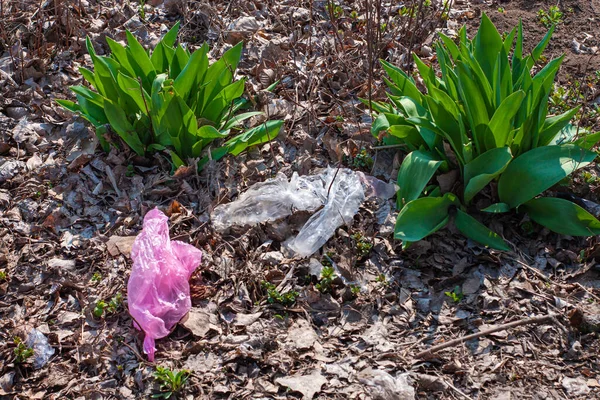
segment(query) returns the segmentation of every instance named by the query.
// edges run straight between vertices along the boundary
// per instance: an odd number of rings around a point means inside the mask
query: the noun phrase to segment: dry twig
[[[434,346],[427,350],[418,353],[415,357],[418,358],[423,358],[429,355],[431,355],[441,350],[461,344],[469,340],[489,335],[493,333],[502,331],[525,325],[540,324],[551,322],[559,323],[557,322],[555,313],[541,316],[532,317],[500,325],[486,330],[462,337]]]

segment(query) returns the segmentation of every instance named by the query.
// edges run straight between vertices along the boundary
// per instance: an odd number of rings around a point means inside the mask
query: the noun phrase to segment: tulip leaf
[[[533,149],[514,159],[509,165],[499,179],[498,190],[500,201],[507,204],[512,208],[516,207],[528,201],[554,185],[577,169],[584,167],[594,161],[596,153],[571,144],[546,146]]]
[[[506,243],[498,234],[492,231],[468,214],[458,209],[454,221],[456,228],[467,237],[477,242],[494,249],[506,251],[510,251],[510,247]]]
[[[529,201],[521,206],[528,214],[532,220],[542,225],[555,232],[566,235],[575,236],[591,236],[600,234],[600,221],[587,211],[578,205],[567,200],[557,198],[541,197]]]

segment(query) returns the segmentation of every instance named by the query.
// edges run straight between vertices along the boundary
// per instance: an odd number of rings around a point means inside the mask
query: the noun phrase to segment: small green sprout
[[[564,13],[560,10],[558,6],[551,6],[547,11],[540,9],[537,14],[539,22],[545,27],[548,28],[554,25],[557,25],[563,22]]]
[[[34,353],[33,349],[27,346],[19,337],[15,337],[14,342],[17,346],[14,350],[15,358],[13,363],[20,364],[24,362],[29,358],[32,357]]]
[[[319,282],[315,286],[316,289],[323,293],[328,293],[331,289],[333,280],[337,277],[335,273],[335,268],[328,266],[324,266],[321,272],[321,278]]]
[[[359,232],[358,232],[350,237],[356,242],[357,255],[359,259],[363,259],[368,256],[371,250],[372,250],[373,244]]]
[[[594,175],[587,171],[584,171],[582,174],[585,182],[589,184],[596,183],[598,179],[598,177]]]
[[[103,300],[99,300],[96,304],[92,312],[93,316],[97,318],[101,318],[104,314],[108,315],[117,313],[123,302],[123,295],[119,291],[108,303]]]
[[[3,282],[8,280],[8,276],[5,270],[0,270],[0,282]]]
[[[535,232],[535,229],[533,223],[530,221],[524,221],[520,226],[520,227],[525,234],[529,235]]]
[[[388,285],[389,283],[389,282],[385,274],[381,273],[383,274],[379,274],[375,280],[378,283],[380,283],[384,285]]]
[[[445,292],[445,295],[449,297],[454,303],[458,303],[462,300],[464,296],[460,287],[461,286],[456,286],[453,291],[449,291]]]
[[[262,287],[267,290],[267,302],[271,304],[277,303],[286,306],[290,306],[295,303],[299,293],[295,291],[290,291],[283,294],[278,291],[275,285],[271,283],[266,281],[262,281],[261,284]]]
[[[144,8],[145,4],[145,0],[140,0],[139,3],[140,3],[139,8],[139,15],[141,20],[145,21],[146,19],[145,9]]]
[[[341,18],[342,17],[344,12],[342,8],[339,4],[335,4],[332,0],[329,0],[327,4],[327,8],[329,15],[335,19]]]
[[[154,394],[150,397],[155,398],[170,399],[172,396],[177,397],[183,389],[189,377],[190,371],[184,370],[175,373],[166,367],[156,366],[156,371],[154,374],[155,381],[160,384],[161,393]]]
[[[399,12],[400,16],[412,18],[415,18],[416,16],[417,11],[417,7],[411,6],[412,7],[401,6],[401,9],[400,7]]]
[[[121,292],[118,292],[110,301],[108,305],[108,310],[111,314],[115,314],[122,305],[123,301],[123,296]]]
[[[498,7],[497,11],[500,13],[505,13],[505,9],[502,7]]]
[[[95,272],[92,276],[90,280],[94,283],[98,283],[102,281],[102,276],[100,272]]]
[[[94,308],[92,312],[93,316],[97,318],[101,318],[103,315],[107,306],[107,304],[105,301],[101,300],[96,303]]]
[[[128,177],[131,177],[135,175],[135,169],[133,165],[129,164],[127,167],[126,173],[124,174]]]
[[[360,286],[356,285],[351,285],[350,288],[352,295],[357,296],[360,294],[361,290]]]
[[[349,164],[352,167],[358,169],[363,169],[370,170],[374,163],[373,159],[369,154],[366,149],[362,148],[354,157],[344,156],[345,162]]]
[[[358,19],[358,12],[354,10],[352,12],[351,10],[350,17],[351,19],[356,20]]]

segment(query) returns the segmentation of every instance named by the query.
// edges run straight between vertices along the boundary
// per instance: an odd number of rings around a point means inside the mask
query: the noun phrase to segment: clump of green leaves
[[[193,53],[180,44],[175,47],[179,26],[178,22],[158,43],[151,53],[145,50],[133,35],[127,31],[127,45],[123,46],[110,38],[106,38],[111,54],[107,56],[97,55],[90,39],[86,38],[86,45],[94,66],[94,71],[81,67],[80,72],[92,88],[82,85],[70,87],[77,97],[77,102],[66,100],[56,100],[64,108],[80,114],[94,126],[103,148],[107,150],[119,144],[111,140],[107,126],[115,133],[136,153],[141,156],[157,151],[168,151],[175,168],[184,165],[187,160],[199,160],[199,169],[210,159],[217,160],[228,154],[238,155],[248,147],[269,141],[276,137],[284,121],[269,121],[248,130],[241,128],[244,121],[260,112],[237,113],[249,103],[242,98],[245,86],[245,79],[235,80],[235,72],[242,53],[242,42],[227,51],[214,63],[209,63],[207,43]],[[215,140],[224,141],[221,146],[213,146],[210,154],[204,155],[206,149]]]
[[[553,26],[557,25],[563,22],[564,13],[560,9],[558,6],[550,6],[547,11],[542,9],[538,10],[537,16],[539,21],[544,27],[549,28]]]
[[[497,202],[479,211],[490,213],[503,213],[515,209],[527,213],[532,220],[558,233],[574,236],[600,235],[600,221],[578,205],[563,199],[538,196],[575,171],[593,162],[597,154],[590,150],[600,140],[600,133],[591,134],[584,129],[574,127],[569,123],[579,108],[570,109],[559,115],[548,115],[548,100],[563,56],[550,61],[534,75],[533,68],[548,44],[554,28],[550,30],[528,56],[523,53],[523,28],[521,23],[503,39],[489,18],[484,14],[478,31],[473,40],[468,39],[464,26],[458,33],[458,44],[442,33],[436,47],[441,76],[414,54],[414,60],[427,91],[423,94],[415,84],[414,79],[392,64],[381,62],[389,77],[385,79],[390,91],[390,103],[373,102],[373,107],[379,114],[372,127],[372,133],[386,144],[401,144],[409,150],[399,170],[397,204],[400,210],[395,229],[395,238],[402,240],[404,245],[420,240],[444,227],[453,219],[456,228],[466,236],[484,245],[501,250],[511,250],[502,238],[470,215],[468,207],[478,193],[495,181],[491,195]],[[463,185],[455,185],[454,191],[442,194],[439,186],[429,183],[437,172],[444,173],[457,168]]]
[[[332,287],[332,283],[337,276],[333,267],[328,266],[324,266],[321,271],[320,281],[315,285],[316,289],[323,293],[327,293],[331,291]]]
[[[358,258],[361,259],[367,257],[372,249],[373,245],[361,232],[357,232],[350,237],[355,241],[356,245],[356,249]]]
[[[361,148],[354,157],[352,157],[350,161],[350,165],[355,168],[358,169],[370,170],[373,166],[374,162],[373,158],[371,156],[365,148]]]
[[[100,272],[94,272],[94,273],[91,278],[91,282],[96,283],[97,283],[101,282],[103,278]]]
[[[103,300],[100,300],[96,303],[92,313],[96,318],[100,318],[104,315],[116,314],[122,305],[123,301],[123,295],[119,291],[108,303]]]
[[[275,303],[280,304],[284,306],[290,306],[294,304],[299,294],[297,291],[289,291],[283,294],[278,291],[275,285],[271,283],[266,281],[262,281],[261,285],[267,292],[267,302],[271,304]]]
[[[34,352],[32,348],[28,347],[19,337],[15,337],[14,342],[16,346],[14,350],[15,358],[14,362],[17,364],[20,364],[24,362],[29,358],[33,356]]]
[[[377,276],[375,280],[376,282],[386,286],[390,283],[389,282],[385,274],[382,273]]]
[[[454,303],[458,303],[463,299],[464,295],[461,290],[460,286],[456,286],[453,290],[454,291],[446,291],[444,294],[450,298]]]
[[[145,0],[140,0],[139,3],[139,14],[141,19],[145,21],[146,19],[145,9],[144,8],[145,4]]]
[[[0,270],[0,282],[4,282],[4,281],[8,280],[8,276],[5,270]]]
[[[400,7],[399,11],[399,15],[404,17],[415,18],[417,13],[417,8],[413,5],[408,7],[404,5]]]
[[[180,394],[189,378],[190,371],[182,370],[175,373],[166,367],[156,366],[156,371],[154,374],[155,381],[160,384],[161,392],[153,395],[152,398],[170,399],[172,397],[176,397]]]
[[[95,306],[92,312],[93,316],[97,318],[101,318],[104,314],[104,312],[107,307],[107,303],[103,300],[99,300],[95,305]]]
[[[334,19],[338,19],[342,17],[344,13],[343,8],[332,0],[328,0],[326,7],[329,14],[330,18]]]

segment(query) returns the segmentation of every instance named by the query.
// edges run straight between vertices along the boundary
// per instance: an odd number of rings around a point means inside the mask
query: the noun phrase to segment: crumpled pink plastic
[[[137,236],[132,247],[131,254],[133,266],[130,278],[128,282],[128,300],[129,312],[135,320],[133,326],[144,331],[145,335],[143,347],[150,361],[154,361],[155,345],[155,340],[167,336],[172,328],[189,310],[191,306],[189,279],[194,270],[198,267],[201,261],[201,251],[193,246],[179,241],[171,241],[169,237],[168,217],[156,208],[147,213],[144,219],[142,232]]]

